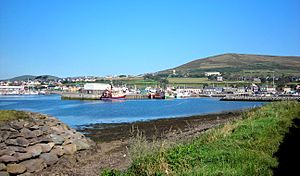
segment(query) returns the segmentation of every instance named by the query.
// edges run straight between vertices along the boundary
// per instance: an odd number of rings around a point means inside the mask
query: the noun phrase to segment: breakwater
[[[76,93],[62,93],[61,95],[61,99],[66,100],[100,100],[101,96],[102,95],[96,94],[92,94]],[[126,99],[148,99],[148,96],[147,95],[139,94],[133,94],[131,95],[126,95]]]
[[[90,94],[74,93],[62,93],[61,95],[61,99],[66,100],[100,100],[101,96],[101,95],[94,94]]]
[[[273,96],[267,97],[251,96],[227,96],[220,99],[222,101],[264,101],[268,102],[277,101],[286,101],[293,100],[300,101],[300,96]]]

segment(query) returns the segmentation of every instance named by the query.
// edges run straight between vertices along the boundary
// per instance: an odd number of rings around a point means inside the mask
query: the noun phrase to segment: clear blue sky
[[[73,0],[0,0],[0,79],[9,78],[25,74],[39,75],[48,74],[64,77],[70,76],[91,75],[97,76],[121,74],[137,74],[157,71],[174,67],[195,59],[225,53],[237,53],[283,55],[300,55],[300,0],[225,0],[101,0],[83,0],[79,1]]]

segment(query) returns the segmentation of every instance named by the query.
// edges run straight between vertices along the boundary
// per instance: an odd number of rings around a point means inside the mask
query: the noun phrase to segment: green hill
[[[32,76],[34,75],[23,75],[21,76],[15,77],[7,80],[12,81],[19,81],[34,80],[38,80],[36,79],[43,80],[56,80],[60,78],[54,76],[48,75]]]
[[[239,54],[235,54],[231,53],[229,54],[225,54],[204,58],[195,60],[174,68],[158,72],[158,74],[171,74],[173,70],[176,70],[176,73],[186,74],[190,75],[197,74],[202,74],[208,71],[217,71],[223,73],[229,73],[254,72],[259,73],[259,72],[263,73],[273,71],[277,74],[293,74],[300,75],[300,57],[294,56],[279,56],[261,55]]]

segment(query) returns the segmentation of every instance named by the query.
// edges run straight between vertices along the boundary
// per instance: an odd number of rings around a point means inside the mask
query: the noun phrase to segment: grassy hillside
[[[164,148],[163,146],[155,152],[147,151],[143,151],[144,154],[134,159],[132,164],[125,172],[115,171],[104,171],[102,175],[189,175],[272,175],[273,171],[278,165],[278,161],[274,155],[278,151],[280,144],[283,140],[285,135],[289,130],[295,118],[299,118],[300,112],[300,104],[296,102],[277,102],[269,104],[257,109],[252,110],[244,114],[243,120],[239,120],[226,124],[220,128],[212,129],[190,142],[178,144],[177,146],[170,148]]]
[[[182,73],[197,74],[202,73],[206,71],[216,71],[229,73],[246,72],[265,72],[274,71],[278,73],[283,73],[287,74],[300,73],[300,57],[290,56],[276,56],[260,55],[238,54],[224,54],[195,60],[180,66],[167,70],[159,72],[161,74],[171,73],[174,68],[178,73]]]

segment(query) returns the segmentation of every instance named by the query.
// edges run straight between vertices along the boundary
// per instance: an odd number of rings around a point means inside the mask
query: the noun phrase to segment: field
[[[208,78],[168,78],[169,83],[172,84],[191,84],[204,83],[209,82]]]
[[[221,82],[208,80],[208,78],[168,78],[169,84],[173,86],[178,86],[195,87],[201,87],[205,84],[217,86],[227,86],[234,85],[241,86],[246,84],[246,85],[250,84],[250,82],[244,81],[225,81]]]
[[[289,129],[292,125],[294,118],[299,118],[300,112],[300,104],[296,102],[275,102],[247,112],[243,115],[243,120],[238,120],[226,124],[221,127],[210,130],[191,141],[180,143],[170,148],[166,148],[163,142],[158,150],[147,151],[143,151],[141,155],[134,159],[130,167],[126,171],[106,170],[101,175],[272,175],[274,170],[279,164],[274,155],[278,150],[280,145]]]
[[[119,86],[126,85],[127,87],[134,88],[135,86],[138,88],[145,88],[149,86],[155,86],[159,83],[157,81],[151,80],[145,80],[141,77],[134,77],[130,78],[124,77],[122,78],[110,78],[100,79],[95,82],[98,83],[105,83],[109,84],[112,82],[114,86]],[[67,85],[75,86],[78,85],[83,85],[87,82],[77,82],[73,83],[68,83],[64,85]]]

